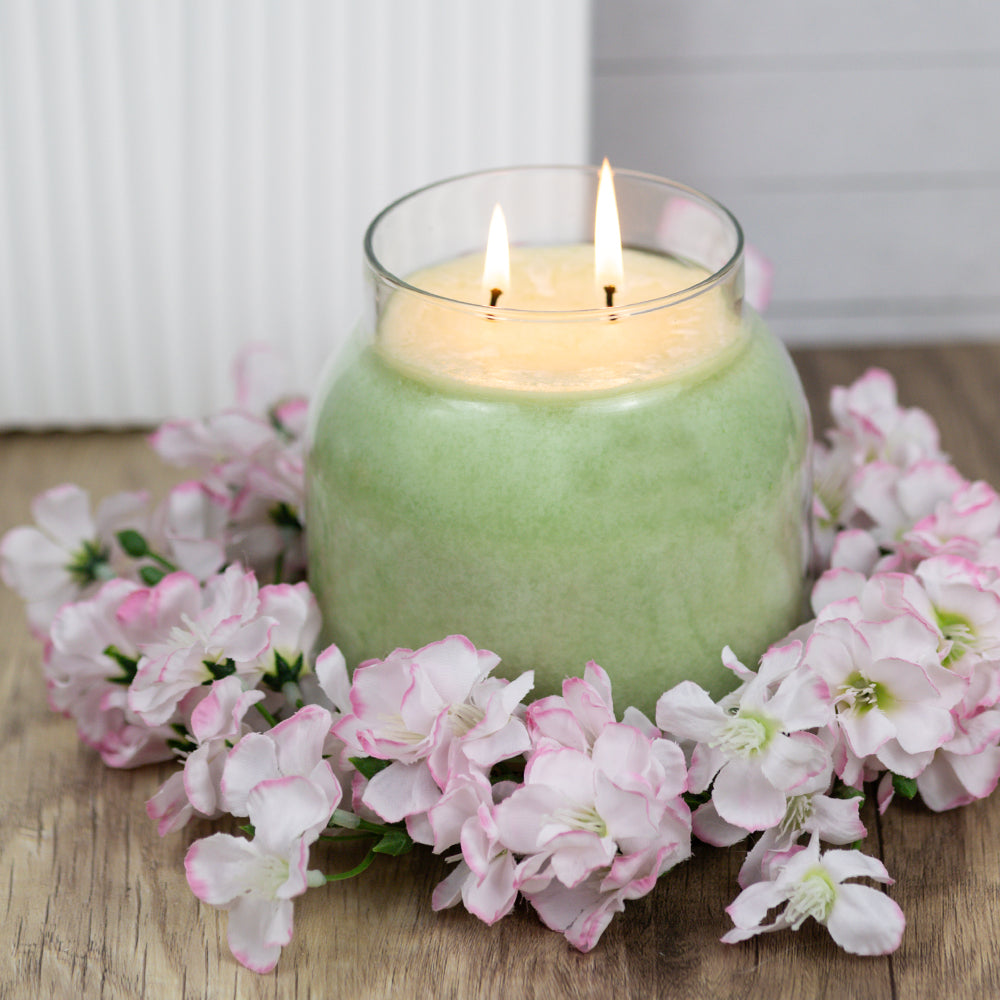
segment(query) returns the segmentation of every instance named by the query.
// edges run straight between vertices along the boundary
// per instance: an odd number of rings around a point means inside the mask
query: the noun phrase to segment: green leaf
[[[864,800],[865,796],[863,790],[841,783],[838,778],[833,795],[838,798],[845,799],[858,798]]]
[[[296,532],[301,532],[303,529],[303,525],[295,509],[283,500],[269,510],[269,516],[273,523],[279,527],[290,529]]]
[[[689,809],[694,810],[711,799],[711,793],[708,789],[699,793],[685,792],[682,796]]]
[[[265,674],[262,679],[273,691],[281,692],[286,683],[297,683],[304,666],[304,655],[300,652],[295,660],[290,664],[279,651],[274,651],[274,662],[275,668],[273,672]]]
[[[368,757],[350,757],[350,761],[355,767],[366,779],[370,780],[381,771],[391,765],[392,761]]]
[[[413,841],[403,829],[387,831],[372,848],[372,852],[396,856],[404,854],[410,851],[414,845]]]
[[[160,582],[166,574],[164,570],[154,566],[144,566],[139,569],[139,575],[143,582],[148,586],[154,586]]]
[[[137,674],[137,658],[130,657],[119,650],[112,644],[103,649],[103,653],[119,665],[122,671],[121,676],[109,678],[111,682],[129,686]]]
[[[134,558],[141,558],[150,554],[148,543],[142,534],[132,529],[127,529],[117,533],[117,538],[123,550],[130,556]]]
[[[911,800],[917,795],[917,784],[915,779],[906,777],[893,773],[892,778],[892,783],[895,793],[905,798]]]
[[[232,675],[237,672],[236,664],[232,658],[228,658],[224,661],[220,662],[216,662],[206,659],[202,661],[204,665],[215,680],[219,680]]]

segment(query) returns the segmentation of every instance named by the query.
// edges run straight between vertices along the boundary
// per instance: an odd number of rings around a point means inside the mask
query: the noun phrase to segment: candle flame
[[[609,303],[614,290],[621,288],[624,278],[620,226],[612,175],[608,160],[605,158],[602,165],[598,187],[595,216],[595,273],[598,285],[606,290],[611,289],[608,295]]]
[[[495,305],[499,295],[508,290],[510,282],[509,244],[505,218],[500,205],[496,204],[493,209],[488,236],[483,274],[483,287],[491,296],[491,305]]]

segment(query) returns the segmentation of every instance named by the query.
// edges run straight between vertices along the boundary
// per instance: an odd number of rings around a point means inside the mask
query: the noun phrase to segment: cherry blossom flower
[[[933,420],[922,410],[915,408],[901,408],[898,404],[896,386],[891,374],[873,367],[848,387],[836,387],[831,391],[830,409],[836,425],[829,435],[836,442],[849,441],[859,464],[880,460],[889,462],[900,468],[907,468],[926,458],[943,462],[947,457],[940,451],[938,430]]]
[[[903,469],[886,462],[874,462],[858,470],[852,490],[854,504],[869,518],[868,523],[854,526],[865,528],[879,545],[893,552],[898,548],[905,535],[966,486],[966,482],[953,467],[943,462],[926,460]],[[894,559],[879,563],[881,569],[906,569],[909,565],[901,553]]]
[[[324,755],[325,743],[332,724],[330,713],[319,705],[306,705],[289,718],[265,733],[250,733],[244,736],[229,753],[223,768],[221,782],[221,802],[226,811],[237,816],[248,815],[250,794],[259,783],[285,777],[301,776],[314,784],[325,795],[331,813],[341,799],[342,789]]]
[[[608,869],[591,873],[583,881],[569,888],[557,880],[552,880],[543,888],[524,894],[547,927],[561,933],[574,947],[583,952],[592,950],[615,915],[624,910],[626,901],[641,898],[653,889],[659,877],[688,856],[676,844],[662,844],[654,851],[638,852],[632,855],[616,857]]]
[[[277,688],[289,682],[296,683],[305,674],[310,672],[322,623],[318,605],[306,582],[295,584],[273,584],[262,587],[259,592],[259,614],[274,621],[267,648],[259,665],[271,685]]]
[[[562,746],[588,752],[594,741],[607,725],[615,723],[611,686],[607,673],[592,660],[586,666],[583,678],[572,677],[564,680],[562,686],[562,696],[550,696],[535,701],[527,711],[527,725],[535,746],[544,738]]]
[[[835,709],[837,729],[857,762],[871,755],[892,772],[914,778],[929,763],[934,751],[950,738],[954,730],[950,709],[963,696],[965,681],[939,665],[938,636],[914,614],[902,614],[885,621],[851,621],[844,617],[818,622],[806,649],[802,664],[823,680],[828,700]],[[837,768],[844,782],[856,786],[861,779],[855,766],[848,773]]]
[[[871,887],[845,882],[849,878],[864,877],[886,884],[893,883],[882,863],[855,850],[830,850],[820,855],[818,838],[814,835],[807,846],[794,848],[774,860],[767,879],[746,887],[727,909],[736,927],[721,938],[724,943],[737,943],[756,935],[786,928],[797,930],[810,917],[824,925],[836,943],[849,953],[863,955],[888,954],[899,946],[906,921],[898,905],[885,894]],[[769,910],[784,904],[784,908],[769,925],[763,923]]]
[[[22,526],[9,530],[0,542],[0,571],[5,582],[26,601],[29,624],[36,635],[43,638],[55,615],[63,605],[93,594],[104,583],[116,576],[127,574],[128,561],[115,540],[117,531],[143,526],[147,496],[142,492],[116,494],[100,502],[95,515],[91,514],[88,494],[77,486],[66,484],[41,493],[32,503],[32,513],[37,526]]]
[[[226,528],[229,515],[230,501],[225,494],[214,491],[202,482],[192,480],[183,482],[174,487],[154,514],[151,533],[154,547],[161,547],[167,558],[180,570],[189,573],[203,581],[217,573],[226,561]]]
[[[917,409],[904,409],[898,406],[895,383],[886,371],[871,369],[848,387],[837,387],[832,391],[830,406],[835,425],[827,434],[829,445],[817,442],[813,452],[815,547],[817,564],[822,568],[828,561],[839,530],[879,526],[888,514],[896,525],[904,520],[898,505],[890,500],[897,483],[915,466],[925,463],[944,469],[947,457],[940,451],[937,427],[926,413]]]
[[[185,574],[171,574],[177,588],[185,588],[190,595],[188,606],[166,640],[145,645],[144,655],[129,691],[129,706],[151,725],[165,722],[188,693],[201,685],[234,673],[239,675],[248,687],[254,686],[262,675],[261,657],[268,645],[275,619],[259,614],[258,588],[254,576],[233,564],[221,575],[210,580],[202,591],[195,578]]]
[[[219,833],[193,843],[184,860],[188,883],[198,899],[229,912],[228,937],[230,949],[240,963],[254,971],[263,973],[271,971],[292,935],[293,898],[304,893],[308,886],[325,883],[324,875],[307,871],[309,847],[329,818],[329,800],[313,783],[302,777],[288,777],[259,783],[248,796],[248,812],[255,833],[252,841]]]
[[[457,843],[461,843],[461,854],[455,857],[455,870],[435,888],[431,903],[435,910],[447,908],[461,900],[469,912],[488,924],[494,923],[512,909],[517,896],[515,857],[501,841],[493,813],[495,797],[509,794],[510,789],[493,787],[485,776],[474,771],[458,776],[427,814],[428,824],[435,853],[439,853]]]
[[[493,808],[490,847],[505,846],[522,857],[515,870],[515,883],[547,926],[564,934],[576,948],[586,951],[594,946],[615,913],[622,911],[627,900],[638,898],[652,890],[659,876],[690,855],[690,814],[680,795],[686,787],[684,756],[677,745],[661,738],[650,738],[631,726],[614,723],[607,725],[595,739],[589,753],[543,741],[528,760],[524,785],[514,789]],[[493,854],[493,870],[506,874],[503,855]]]
[[[679,739],[697,741],[692,753],[690,776],[691,791],[700,792],[712,785],[712,799],[720,818],[747,831],[762,830],[777,825],[786,813],[789,794],[829,766],[829,758],[819,738],[807,731],[826,722],[831,712],[802,673],[790,676],[802,649],[798,642],[770,651],[757,675],[751,674],[740,690],[722,704],[715,704],[706,691],[692,681],[683,681],[660,697],[655,718],[661,729]],[[730,655],[725,659],[740,670],[747,670]]]
[[[848,844],[864,839],[867,831],[859,816],[862,798],[858,796],[843,798],[829,795],[831,773],[830,768],[809,779],[788,798],[785,815],[778,824],[763,831],[749,852],[738,876],[740,887],[745,887],[762,879],[764,869],[771,857],[789,850],[806,834],[816,834],[825,843]],[[692,816],[693,830],[698,839],[715,846],[724,847],[735,844],[748,837],[745,829],[726,822],[719,815],[713,801],[708,801],[698,808]]]
[[[602,730],[589,754],[573,749],[543,745],[528,758],[523,784],[495,807],[494,814],[501,843],[525,859],[518,868],[518,885],[527,896],[541,891],[554,877],[570,889],[595,872],[611,867],[619,852],[624,855],[656,853],[665,846],[671,863],[684,859],[690,851],[690,813],[681,796],[688,784],[681,748],[664,738],[651,740],[630,725],[612,724]]]
[[[239,677],[232,675],[213,682],[206,695],[192,708],[187,729],[193,749],[184,751],[185,759],[180,784],[173,774],[162,789],[147,803],[147,814],[158,823],[158,834],[163,836],[180,828],[195,814],[210,818],[220,815],[220,784],[229,749],[251,730],[244,720],[249,709],[265,697],[265,692],[257,690],[245,690]]]
[[[526,720],[534,747],[545,739],[559,745],[589,752],[596,738],[605,727],[616,722],[610,677],[596,662],[590,660],[585,668],[583,677],[570,677],[563,680],[561,696],[549,696],[536,701],[528,708]],[[661,735],[645,715],[633,706],[625,710],[622,721],[633,726],[651,738]]]
[[[913,615],[931,632],[937,635],[937,646],[941,664],[966,677],[982,661],[1000,657],[1000,595],[982,585],[983,576],[978,567],[962,558],[943,556],[926,560],[919,565],[914,574],[896,573],[879,573],[866,580],[861,574],[843,570],[830,570],[817,584],[813,592],[813,605],[821,621],[841,617],[853,620],[888,621],[901,615]]]
[[[985,482],[965,483],[947,499],[937,503],[933,510],[914,524],[903,536],[900,546],[901,553],[913,565],[924,559],[937,555],[951,555],[973,560],[977,558],[983,545],[995,539],[1000,531],[1000,495]]]
[[[226,556],[254,570],[262,580],[298,579],[305,570],[304,517],[304,436],[307,400],[288,394],[282,359],[269,349],[257,345],[247,350],[237,363],[238,406],[201,420],[167,421],[150,439],[155,450],[167,461],[182,467],[195,467],[201,471],[207,489],[229,498]]]
[[[962,699],[952,710],[955,728],[954,735],[936,751],[932,760],[916,779],[917,789],[928,808],[938,811],[964,806],[993,793],[1000,777],[1000,710],[996,707],[1000,685],[1000,664],[990,663],[981,665],[971,674],[968,687]]]
[[[520,703],[534,682],[530,671],[511,683],[488,676],[500,660],[495,654],[478,649],[464,636],[452,636],[417,650],[398,649],[385,659],[366,662],[355,671],[350,694],[351,713],[336,723],[334,734],[362,754],[394,762],[369,781],[364,793],[364,803],[389,823],[423,812],[433,806],[455,772],[472,768],[487,769],[497,762],[529,750],[530,742],[526,727],[518,715]]]
[[[92,598],[65,605],[53,620],[43,662],[50,707],[74,719],[81,740],[98,751],[110,767],[133,767],[168,758],[173,754],[167,742],[176,735],[168,725],[148,724],[127,705],[127,690],[141,656],[140,644],[164,635],[177,619],[178,608],[169,582],[151,590],[126,579],[113,579],[104,584]],[[154,610],[140,617],[133,610],[139,604],[152,605]]]

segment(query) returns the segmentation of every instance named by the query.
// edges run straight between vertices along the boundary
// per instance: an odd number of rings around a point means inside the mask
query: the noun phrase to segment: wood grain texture
[[[895,805],[881,820],[868,811],[868,851],[882,857],[897,881],[890,891],[910,921],[901,949],[892,957],[863,960],[842,955],[814,925],[727,948],[716,940],[730,926],[723,907],[734,897],[741,852],[702,848],[614,922],[593,952],[582,956],[540,925],[526,907],[489,929],[460,909],[434,915],[428,899],[446,864],[423,851],[398,859],[383,859],[361,879],[311,892],[296,903],[296,935],[273,974],[259,977],[236,964],[225,945],[225,916],[197,902],[186,886],[181,859],[191,841],[214,828],[205,822],[160,840],[143,806],[170,768],[112,772],[76,740],[72,724],[48,711],[39,669],[40,650],[25,628],[20,601],[6,589],[0,590],[0,697],[5,708],[0,737],[0,998],[284,998],[533,997],[848,998],[980,997],[1000,994],[1000,852],[994,831],[1000,827],[1000,797],[940,816],[916,804]],[[942,428],[944,444],[965,474],[1000,482],[1000,458],[993,442],[1000,411],[1000,345],[798,353],[796,357],[819,427],[825,426],[827,390],[877,363],[895,372],[903,402],[931,410]],[[136,434],[9,435],[0,440],[0,531],[28,519],[31,496],[61,481],[77,481],[97,495],[144,486],[159,496],[173,479]],[[358,856],[342,848],[322,849],[327,869],[348,868]]]

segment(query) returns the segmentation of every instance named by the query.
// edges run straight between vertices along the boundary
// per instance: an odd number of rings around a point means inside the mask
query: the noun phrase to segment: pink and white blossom
[[[30,626],[37,636],[43,637],[59,609],[68,603],[93,594],[105,582],[119,575],[127,575],[129,563],[116,540],[117,531],[143,526],[147,496],[142,492],[116,494],[103,500],[92,515],[88,493],[75,485],[65,484],[38,495],[31,504],[36,526],[17,527],[7,532],[0,541],[0,574],[5,582],[24,599]]]
[[[737,943],[756,935],[786,928],[798,930],[809,917],[824,925],[836,943],[849,953],[863,955],[889,954],[899,946],[906,921],[898,905],[885,894],[871,887],[847,882],[850,878],[865,877],[888,885],[893,883],[882,863],[855,850],[830,850],[820,855],[818,838],[814,835],[807,846],[795,848],[773,859],[767,879],[748,886],[726,910],[736,926],[721,938],[724,943]],[[770,924],[764,923],[769,910],[785,905]]]
[[[856,762],[873,755],[888,771],[914,778],[930,761],[934,751],[949,739],[955,729],[950,710],[962,697],[965,687],[965,680],[940,666],[937,635],[914,614],[901,614],[886,621],[850,621],[847,617],[818,622],[806,649],[802,664],[823,681],[827,699],[836,712],[836,728]],[[837,771],[848,784],[857,785],[860,778],[853,767],[849,773]]]
[[[329,711],[317,705],[306,705],[289,718],[266,732],[245,734],[229,753],[223,767],[220,788],[220,801],[226,811],[237,816],[247,815],[251,791],[262,782],[296,776],[308,780],[320,790],[328,803],[329,809],[323,825],[340,802],[342,789],[324,755],[325,746],[332,722]]]
[[[887,462],[875,462],[860,469],[856,475],[852,491],[853,500],[857,507],[868,519],[868,523],[854,526],[864,527],[879,545],[894,551],[905,535],[966,486],[966,482],[953,467],[943,462],[926,460],[904,469]],[[908,565],[901,553],[879,564],[882,569],[905,569]]]
[[[175,420],[164,423],[151,438],[151,444],[164,460],[185,468],[199,469],[205,489],[226,499],[227,513],[224,534],[226,560],[238,562],[255,572],[262,581],[300,580],[305,571],[304,512],[304,452],[307,400],[290,392],[285,361],[267,345],[250,345],[236,362],[237,406],[201,420]]]
[[[262,587],[259,592],[259,614],[273,620],[269,642],[260,665],[265,675],[282,681],[288,673],[294,674],[296,681],[300,675],[311,671],[322,622],[318,605],[306,582],[295,584],[273,584]]]
[[[712,800],[722,820],[748,831],[763,830],[778,824],[786,813],[788,796],[831,764],[821,741],[809,730],[828,721],[831,712],[805,674],[792,672],[802,650],[798,642],[769,651],[760,672],[755,676],[729,655],[726,662],[749,675],[740,690],[717,705],[700,686],[691,681],[683,681],[658,699],[655,720],[663,731],[679,739],[696,741],[691,755],[690,790],[698,793],[712,786]]]
[[[175,783],[170,786],[172,791],[160,796],[155,794],[146,805],[146,813],[158,822],[158,832],[161,837],[178,829],[193,815],[212,817],[221,815],[221,786],[223,770],[230,748],[252,729],[244,720],[250,709],[265,697],[263,690],[245,690],[239,677],[232,675],[213,682],[206,695],[192,709],[187,729],[194,747],[184,758],[183,791],[190,809],[186,809],[176,798],[178,791]]]
[[[130,708],[127,698],[128,686],[141,655],[140,644],[166,634],[176,619],[176,609],[163,587],[149,589],[127,579],[114,579],[104,584],[93,597],[65,605],[52,622],[43,662],[50,707],[74,719],[80,739],[100,753],[105,763],[114,767],[133,767],[169,758],[173,753],[167,743],[175,734],[168,724],[150,724]],[[153,604],[156,610],[140,618],[129,610],[138,603]]]
[[[927,413],[917,408],[901,408],[898,403],[896,386],[891,374],[881,369],[871,368],[848,387],[833,387],[830,398],[830,410],[836,426],[828,434],[835,443],[849,442],[858,463],[865,464],[878,460],[890,462],[900,468],[907,468],[923,460],[945,461],[946,457],[940,450],[938,429]]]
[[[321,791],[304,777],[289,777],[259,783],[248,796],[248,810],[255,837],[251,841],[219,833],[193,843],[186,856],[185,867],[189,885],[198,899],[229,912],[228,939],[231,951],[238,961],[251,970],[263,973],[273,970],[282,949],[292,939],[293,899],[306,891],[307,887],[325,882],[324,875],[307,871],[310,844],[316,839],[317,831],[326,821],[328,801]]]
[[[996,538],[1000,532],[1000,495],[990,486],[983,482],[965,483],[948,498],[937,503],[931,512],[916,522],[902,537],[900,550],[911,566],[932,556],[948,555],[976,561],[982,547]]]
[[[456,865],[451,874],[434,889],[432,907],[438,910],[455,905],[461,900],[468,911],[490,925],[511,911],[517,896],[517,866],[515,857],[502,842],[494,815],[495,799],[509,793],[509,789],[498,789],[482,774],[471,772],[458,776],[427,814],[428,842],[433,843],[435,852],[439,853],[456,844],[461,844],[461,854],[452,859]]]
[[[616,857],[608,869],[593,872],[576,885],[569,887],[557,880],[552,880],[542,888],[524,894],[546,926],[564,935],[568,942],[583,953],[592,950],[615,915],[624,910],[626,901],[638,899],[652,891],[659,877],[688,855],[676,845],[664,842],[654,850]]]
[[[544,888],[554,878],[570,889],[614,863],[616,855],[656,854],[665,846],[673,864],[690,852],[690,813],[681,796],[688,786],[683,754],[674,742],[662,739],[651,740],[632,727],[615,723],[602,729],[590,753],[543,744],[527,761],[523,784],[495,807],[494,814],[501,843],[523,858],[518,870],[518,885],[527,896]]]
[[[270,633],[275,623],[273,619],[259,613],[258,587],[254,576],[235,564],[201,588],[194,577],[179,573],[167,576],[168,585],[185,591],[188,596],[187,606],[167,638],[147,645],[129,692],[129,706],[150,724],[159,724],[169,719],[181,700],[199,686],[233,673],[241,677],[247,687],[255,686],[263,674],[262,657],[268,646]]]
[[[226,529],[230,508],[229,498],[225,494],[213,490],[203,483],[192,480],[183,482],[174,487],[153,515],[151,530],[152,547],[163,554],[178,570],[189,573],[203,581],[218,573],[226,561]]]
[[[529,672],[510,683],[488,676],[500,660],[495,654],[478,649],[464,636],[452,636],[417,650],[398,649],[384,660],[369,661],[356,669],[350,693],[351,712],[336,724],[334,733],[358,753],[393,762],[368,782],[363,802],[390,823],[426,811],[438,800],[453,774],[473,768],[487,769],[500,760],[518,755],[530,748],[530,740],[522,718],[521,700],[532,687],[533,675]]]

